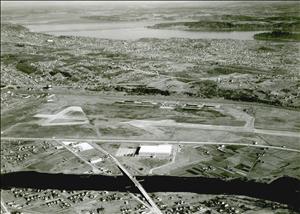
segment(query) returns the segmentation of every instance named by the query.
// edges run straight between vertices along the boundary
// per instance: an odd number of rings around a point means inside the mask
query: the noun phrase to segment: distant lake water
[[[233,32],[199,32],[176,30],[156,29],[152,29],[145,27],[156,23],[138,22],[111,22],[109,23],[82,23],[52,24],[44,23],[28,25],[25,26],[34,32],[40,32],[58,36],[62,35],[71,36],[76,36],[91,37],[108,39],[123,40],[135,40],[143,38],[157,38],[161,39],[176,38],[203,39],[225,39],[248,40],[254,40],[253,35],[261,31]]]

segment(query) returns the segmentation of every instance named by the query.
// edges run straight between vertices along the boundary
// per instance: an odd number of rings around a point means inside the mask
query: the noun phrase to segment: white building
[[[161,145],[141,145],[138,154],[140,155],[138,156],[151,157],[149,156],[157,157],[161,157],[170,156],[172,153],[172,145],[167,145],[163,144]]]
[[[96,156],[94,158],[93,156],[90,160],[90,163],[95,164],[99,162],[102,162],[104,160],[100,157]]]
[[[63,141],[61,142],[65,145],[71,145],[75,143],[73,142],[67,141]]]
[[[161,104],[160,108],[163,109],[168,109],[172,110],[175,109],[176,105],[172,103],[161,103]]]
[[[55,147],[57,150],[65,148],[61,145],[60,145]]]
[[[116,153],[116,156],[134,156],[136,153],[137,149],[136,147],[134,148],[123,147],[119,147],[119,148]]]
[[[94,148],[88,143],[84,142],[82,143],[78,143],[80,144],[73,145],[73,148],[79,149],[77,150],[81,152],[82,151],[90,150]]]

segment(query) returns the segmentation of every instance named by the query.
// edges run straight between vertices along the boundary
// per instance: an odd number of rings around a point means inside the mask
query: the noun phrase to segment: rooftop
[[[171,154],[172,150],[172,145],[143,145],[141,146],[140,147],[139,154],[143,153],[147,153],[162,154]]]

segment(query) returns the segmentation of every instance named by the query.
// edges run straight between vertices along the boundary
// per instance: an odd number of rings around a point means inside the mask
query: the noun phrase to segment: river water
[[[146,28],[156,23],[152,22],[153,23],[146,22],[111,22],[107,23],[77,23],[55,24],[42,23],[36,24],[30,24],[25,26],[35,32],[40,32],[58,36],[60,35],[73,36],[79,36],[101,38],[107,39],[124,40],[135,40],[143,38],[157,38],[161,39],[178,38],[201,39],[224,39],[247,40],[254,40],[253,35],[260,32],[258,31],[236,32],[198,32],[177,30],[155,29]]]
[[[300,191],[300,180],[290,177],[285,177],[279,178],[269,183],[262,183],[251,180],[246,181],[245,179],[223,180],[217,178],[195,177],[158,176],[136,176],[137,180],[139,180],[147,192],[191,192],[200,194],[229,195],[242,195],[262,199],[269,200],[285,204],[297,209],[300,209],[299,203]],[[139,192],[130,179],[126,176],[115,176],[93,175],[60,174],[44,173],[29,171],[21,171],[17,172],[5,173],[0,175],[1,185],[1,189],[22,188],[45,189],[72,190],[87,190],[104,191]]]

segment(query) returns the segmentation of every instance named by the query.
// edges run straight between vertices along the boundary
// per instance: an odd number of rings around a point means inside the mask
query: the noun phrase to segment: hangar
[[[172,145],[169,145],[163,144],[161,145],[142,145],[139,147],[138,154],[139,156],[148,157],[166,157],[171,155],[172,151]]]

